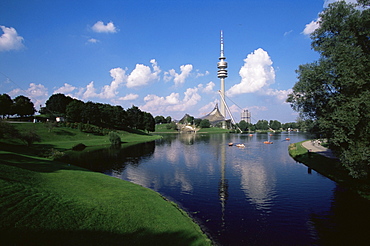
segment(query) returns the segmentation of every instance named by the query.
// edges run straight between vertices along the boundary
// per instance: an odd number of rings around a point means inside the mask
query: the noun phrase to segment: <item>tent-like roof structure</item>
[[[225,121],[225,118],[221,113],[218,107],[218,106],[217,102],[214,108],[210,113],[200,119],[208,119],[212,125],[219,123],[217,122]]]

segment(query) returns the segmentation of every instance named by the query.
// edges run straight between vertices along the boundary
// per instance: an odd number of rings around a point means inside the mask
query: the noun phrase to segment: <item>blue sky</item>
[[[7,93],[13,98],[19,95],[25,95],[32,99],[37,109],[54,93],[62,93],[81,100],[121,105],[125,110],[133,105],[153,114],[180,119],[186,112],[198,118],[210,112],[219,100],[220,81],[217,77],[217,64],[220,53],[220,29],[224,34],[224,44],[229,76],[226,80],[227,102],[236,120],[240,121],[240,113],[244,108],[252,112],[252,124],[261,119],[289,122],[296,120],[297,115],[284,100],[297,80],[295,70],[301,65],[318,59],[318,54],[311,50],[309,34],[317,25],[315,21],[329,1],[317,0],[263,0],[259,1],[243,0],[202,0],[164,0],[90,1],[2,0],[0,6],[0,93]]]

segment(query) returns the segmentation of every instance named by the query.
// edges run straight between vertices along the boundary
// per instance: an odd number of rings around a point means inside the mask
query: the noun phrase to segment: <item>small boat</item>
[[[244,148],[246,146],[243,144],[236,144],[237,147]]]
[[[269,134],[269,136],[273,136],[273,134]]]
[[[231,141],[229,144],[228,142],[228,146],[233,146],[234,145]]]
[[[273,144],[273,142],[271,141],[264,141],[264,144]]]
[[[284,139],[288,141],[291,139],[289,138]]]
[[[254,136],[252,135],[254,134],[249,134],[250,137]]]

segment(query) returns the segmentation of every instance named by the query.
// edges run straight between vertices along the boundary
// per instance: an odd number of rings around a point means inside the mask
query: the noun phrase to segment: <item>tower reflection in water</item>
[[[226,146],[224,143],[221,147],[220,156],[221,172],[218,190],[219,190],[219,196],[221,207],[221,226],[223,230],[225,227],[225,208],[227,200],[229,195],[228,190],[228,181],[226,177]],[[225,141],[222,141],[223,144]]]

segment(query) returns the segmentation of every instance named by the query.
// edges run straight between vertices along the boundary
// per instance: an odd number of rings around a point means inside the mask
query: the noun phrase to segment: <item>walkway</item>
[[[329,149],[320,145],[317,141],[306,141],[302,143],[302,146],[307,149],[311,151],[322,155],[329,158],[338,159],[333,153],[332,150]]]

